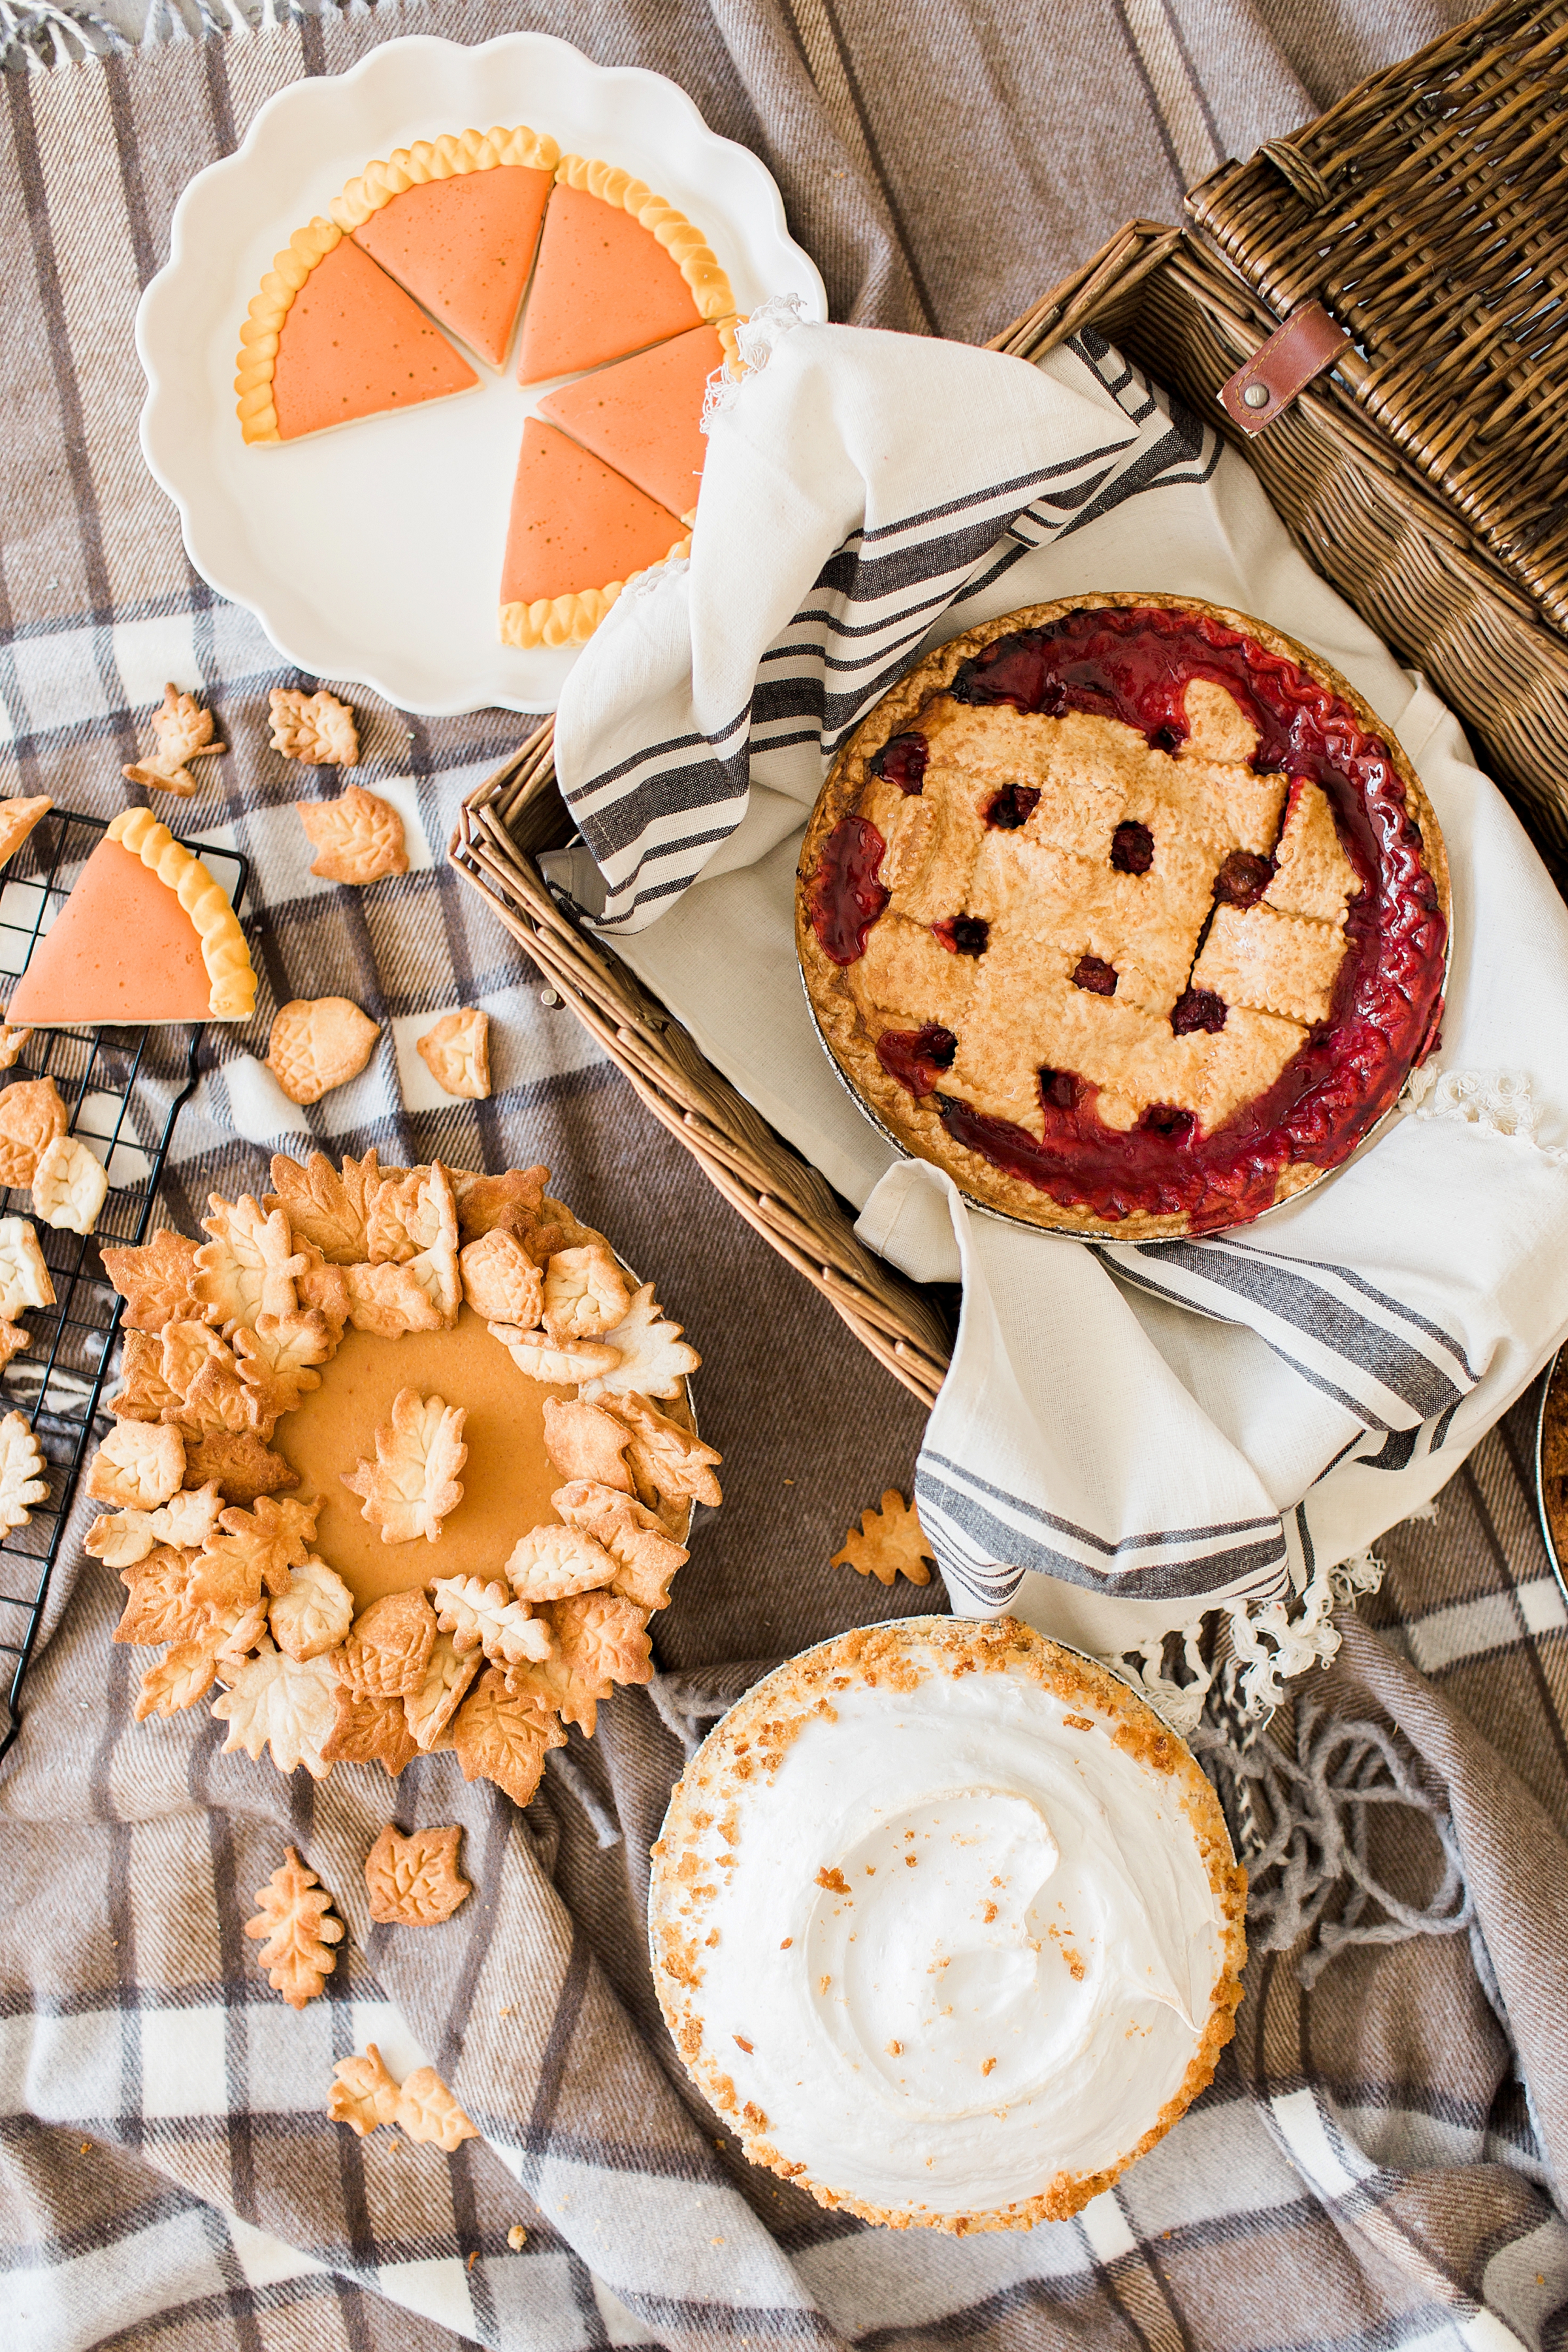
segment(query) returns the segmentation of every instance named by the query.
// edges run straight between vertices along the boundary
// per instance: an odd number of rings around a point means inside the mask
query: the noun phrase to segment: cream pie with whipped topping
[[[1317,656],[1255,620],[1193,601],[1152,595],[1091,596],[1020,611],[964,634],[921,662],[872,710],[838,757],[807,830],[797,878],[797,938],[808,993],[824,1043],[861,1100],[900,1145],[946,1169],[972,1200],[1033,1223],[1129,1240],[1207,1232],[1248,1222],[1341,1165],[1388,1108],[1438,1034],[1448,937],[1449,893],[1442,838],[1419,778],[1370,708]]]
[[[1014,1622],[920,1618],[841,1635],[766,1676],[716,1727],[678,1782],[653,1858],[649,1928],[659,1999],[685,2064],[754,2161],[862,2220],[952,2231],[1018,2228],[1073,2214],[1165,2135],[1211,2078],[1241,1998],[1246,1888],[1214,1793],[1191,1754],[1135,1693],[1103,1667]]]

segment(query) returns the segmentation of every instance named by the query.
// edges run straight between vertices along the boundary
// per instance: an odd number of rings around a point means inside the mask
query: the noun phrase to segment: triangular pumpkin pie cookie
[[[296,234],[263,280],[243,329],[235,380],[238,415],[247,442],[290,440],[363,417],[451,395],[477,384],[477,375],[402,288],[332,222],[319,218]]]
[[[550,171],[510,164],[411,185],[353,230],[354,240],[449,330],[497,370],[503,367],[530,270],[554,177]]]
[[[706,452],[701,422],[707,381],[736,352],[733,331],[727,322],[721,327],[706,324],[560,388],[538,403],[539,414],[674,512],[691,520]]]
[[[546,217],[534,280],[524,320],[517,374],[524,384],[603,364],[733,312],[730,282],[698,230],[679,212],[622,170],[600,161],[570,156],[562,158]]]
[[[580,644],[588,637],[632,576],[679,552],[689,543],[677,517],[589,452],[578,447],[552,427],[531,418],[525,424],[499,593],[501,641],[517,646]]]
[[[254,1009],[256,982],[244,934],[231,902],[205,866],[145,809],[130,809],[117,817],[89,857],[51,929],[39,941],[11,997],[8,1012],[35,1026],[246,1020]]]

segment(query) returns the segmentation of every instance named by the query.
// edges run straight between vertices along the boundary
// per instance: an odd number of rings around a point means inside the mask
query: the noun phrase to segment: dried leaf
[[[361,1516],[378,1528],[383,1544],[439,1539],[443,1519],[460,1504],[464,1489],[457,1476],[468,1456],[462,1440],[465,1409],[447,1406],[438,1395],[422,1399],[417,1390],[402,1389],[393,1399],[391,1423],[378,1426],[374,1433],[377,1459],[374,1465],[361,1459],[353,1472],[341,1474],[342,1483],[363,1498]]]
[[[543,1659],[549,1655],[550,1645],[548,1623],[533,1617],[526,1601],[515,1598],[503,1582],[473,1577],[434,1580],[431,1590],[440,1628],[451,1634],[454,1648],[461,1655],[479,1646],[489,1662],[509,1665],[524,1659]]]
[[[31,1185],[40,1158],[50,1143],[66,1132],[68,1115],[51,1077],[15,1082],[0,1092],[0,1185],[20,1188]]]
[[[543,1406],[543,1441],[546,1454],[566,1479],[582,1479],[632,1494],[632,1474],[623,1457],[632,1437],[628,1427],[602,1407],[576,1401],[548,1398]]]
[[[507,1350],[519,1370],[545,1385],[564,1386],[580,1384],[614,1370],[619,1351],[606,1343],[585,1339],[557,1340],[542,1330],[520,1329],[503,1321],[488,1325],[491,1333]]]
[[[607,1549],[591,1535],[577,1528],[562,1525],[535,1528],[521,1538],[506,1563],[505,1572],[520,1601],[539,1603],[612,1583],[617,1564]]]
[[[499,1226],[462,1248],[459,1263],[464,1297],[473,1310],[493,1325],[502,1323],[522,1332],[536,1328],[543,1310],[543,1274],[513,1234]]]
[[[490,1095],[489,1017],[482,1010],[465,1008],[447,1014],[416,1042],[416,1048],[441,1088],[455,1098],[483,1099]]]
[[[254,1504],[257,1499],[297,1486],[299,1477],[284,1457],[272,1451],[253,1433],[234,1434],[226,1432],[190,1433],[185,1443],[187,1475],[192,1485],[215,1481],[228,1504],[243,1507]]]
[[[400,2093],[394,2121],[412,2141],[439,2145],[446,2153],[452,2153],[465,2139],[479,2137],[476,2128],[432,2067],[423,2067],[408,2077]]]
[[[528,1803],[537,1789],[547,1750],[565,1743],[565,1736],[555,1717],[541,1706],[510,1696],[500,1670],[487,1666],[453,1719],[453,1740],[465,1780],[487,1777],[521,1807]]]
[[[314,765],[356,766],[360,752],[352,708],[324,688],[308,695],[301,689],[274,689],[270,691],[271,747],[286,758]]]
[[[271,1985],[298,2011],[320,1993],[337,1961],[332,1947],[343,1941],[343,1923],[329,1916],[332,1898],[321,1887],[318,1875],[302,1864],[294,1847],[287,1847],[286,1862],[256,1894],[258,1913],[244,1924],[246,1937],[263,1941],[257,1962],[267,1969]]]
[[[330,2119],[345,2123],[362,2138],[380,2126],[392,2124],[396,2116],[400,2088],[382,2063],[376,2044],[369,2043],[365,2053],[337,2061],[334,2069],[335,2079],[329,2094],[327,2112]]]
[[[681,1338],[682,1326],[662,1318],[651,1282],[636,1290],[625,1317],[603,1336],[603,1344],[619,1351],[621,1361],[606,1373],[588,1379],[579,1392],[587,1402],[634,1391],[645,1397],[670,1399],[681,1394],[685,1378],[701,1365],[700,1354]]]
[[[81,1139],[61,1134],[49,1142],[39,1155],[32,1181],[34,1210],[51,1227],[69,1230],[84,1235],[92,1233],[107,1195],[108,1177],[104,1164]]]
[[[603,1246],[565,1248],[552,1255],[545,1270],[544,1326],[558,1341],[599,1339],[623,1319],[631,1305],[631,1295],[612,1253]]]
[[[46,1501],[49,1492],[45,1462],[28,1421],[17,1411],[0,1419],[0,1531],[8,1532],[29,1522],[31,1506]]]
[[[250,1194],[231,1204],[214,1194],[204,1227],[211,1238],[197,1252],[198,1270],[194,1286],[207,1319],[221,1326],[225,1338],[241,1325],[254,1330],[261,1315],[287,1318],[298,1309],[293,1277],[304,1270],[305,1259],[295,1250],[288,1218],[279,1211],[267,1213]]]
[[[205,1311],[195,1292],[197,1244],[170,1230],[162,1231],[141,1247],[104,1247],[100,1255],[109,1281],[127,1303],[123,1322],[128,1332],[160,1333],[166,1323],[173,1319],[202,1318]]]
[[[91,1497],[118,1507],[150,1510],[169,1501],[185,1481],[186,1452],[180,1430],[167,1424],[151,1425],[133,1421],[121,1421],[108,1434],[89,1468],[85,1492]]]
[[[314,1153],[304,1166],[282,1155],[273,1158],[271,1171],[274,1191],[264,1203],[269,1210],[281,1207],[287,1215],[297,1240],[313,1244],[329,1264],[346,1265],[360,1262],[368,1255],[367,1223],[370,1202],[384,1180],[374,1148],[359,1161],[346,1156],[340,1172],[323,1153]]]
[[[335,996],[314,1000],[294,1000],[280,1008],[271,1027],[267,1065],[289,1099],[299,1105],[311,1105],[328,1092],[354,1077],[368,1065],[380,1034],[378,1025],[348,999]]]
[[[472,1682],[485,1663],[484,1652],[476,1639],[471,1650],[460,1654],[450,1633],[442,1632],[434,1643],[419,1690],[403,1697],[404,1711],[412,1735],[422,1752],[430,1752],[441,1738]]]
[[[929,1584],[933,1554],[913,1503],[906,1503],[897,1488],[884,1490],[879,1507],[866,1507],[858,1530],[852,1528],[839,1551],[832,1556],[833,1565],[850,1565],[861,1575],[873,1574],[883,1586],[892,1586],[899,1571],[916,1586]]]
[[[456,1867],[462,1831],[460,1825],[418,1829],[405,1837],[389,1823],[371,1846],[364,1865],[372,1920],[384,1924],[438,1924],[451,1916],[473,1889]]]
[[[312,875],[341,884],[361,886],[385,877],[403,874],[409,870],[402,819],[394,805],[354,783],[334,801],[294,803],[308,840],[319,852],[309,869]]]
[[[273,1600],[268,1612],[272,1634],[279,1648],[301,1663],[335,1648],[348,1637],[353,1616],[353,1599],[349,1588],[331,1568],[318,1558],[308,1557],[295,1568],[281,1593]]]
[[[55,1291],[32,1224],[21,1216],[0,1217],[0,1316],[12,1320],[24,1309],[55,1304]],[[0,1177],[0,1181],[9,1182],[16,1180]]]
[[[197,781],[185,763],[193,758],[216,756],[226,751],[227,746],[216,740],[213,716],[171,682],[166,685],[163,702],[151,716],[157,749],[140,763],[124,766],[121,772],[128,780],[145,788],[165,790],[188,798],[197,790]]]
[[[413,1590],[384,1596],[371,1604],[356,1622],[342,1647],[329,1655],[335,1677],[361,1697],[400,1698],[420,1690],[437,1631],[435,1616],[423,1591]]]
[[[371,1697],[357,1695],[341,1683],[336,1693],[336,1718],[321,1751],[327,1762],[381,1763],[390,1777],[396,1778],[419,1751],[409,1728],[402,1699]]]
[[[224,1753],[243,1748],[256,1761],[269,1743],[277,1769],[289,1773],[302,1762],[314,1778],[323,1778],[330,1768],[320,1753],[335,1722],[337,1681],[326,1656],[298,1663],[268,1643],[241,1669],[231,1690],[214,1701],[212,1713],[230,1725]]]

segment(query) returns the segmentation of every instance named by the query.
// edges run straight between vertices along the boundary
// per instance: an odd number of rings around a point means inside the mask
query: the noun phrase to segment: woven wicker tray
[[[1467,145],[1502,144],[1522,101],[1542,121],[1568,120],[1568,0],[1509,4],[1354,94],[1329,116],[1244,166],[1228,165],[1188,199],[1197,231],[1136,221],[993,342],[992,348],[1031,359],[1090,324],[1211,423],[1228,429],[1218,390],[1280,321],[1232,265],[1284,226],[1292,235],[1319,181],[1355,188],[1363,211],[1372,205],[1369,124],[1385,119],[1392,188],[1379,215],[1405,257],[1399,294],[1414,336],[1425,333],[1426,312],[1407,303],[1407,278],[1426,265],[1414,228],[1469,170]],[[1464,510],[1427,425],[1403,429],[1386,361],[1375,367],[1358,364],[1312,386],[1242,448],[1301,553],[1460,716],[1560,881],[1568,876],[1568,641],[1539,600],[1552,584],[1513,558],[1503,509]],[[934,1399],[950,1356],[951,1323],[940,1297],[910,1283],[857,1243],[849,1209],[706,1060],[687,1032],[602,943],[581,933],[549,895],[537,859],[573,835],[555,780],[549,721],[467,799],[451,845],[453,859],[658,1116],[756,1230],[823,1294],[871,1352],[919,1397]],[[1511,253],[1550,275],[1546,225],[1563,199],[1552,188],[1546,214],[1531,220],[1495,201],[1471,206],[1480,245],[1467,283],[1480,290],[1511,283]],[[1506,368],[1495,347],[1492,376],[1479,363],[1460,384],[1458,425]],[[1458,314],[1443,291],[1456,267],[1451,243],[1431,255],[1442,317]],[[1568,342],[1547,365],[1559,416],[1568,412]],[[1337,282],[1328,268],[1300,283],[1333,305]],[[1553,452],[1538,451],[1537,483],[1551,479]],[[1226,260],[1204,241],[1226,223]],[[1271,283],[1266,252],[1249,274]],[[1417,370],[1416,406],[1430,389]]]

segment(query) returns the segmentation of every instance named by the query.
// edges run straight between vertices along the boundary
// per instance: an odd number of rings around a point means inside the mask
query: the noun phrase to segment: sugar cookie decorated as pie
[[[137,1716],[175,1713],[208,1695],[232,1748],[322,1777],[336,1762],[379,1762],[394,1776],[417,1754],[455,1748],[466,1778],[488,1777],[523,1805],[569,1722],[592,1733],[599,1700],[653,1674],[647,1627],[684,1560],[694,1501],[719,1502],[716,1453],[696,1436],[686,1383],[701,1360],[599,1234],[547,1195],[542,1166],[490,1176],[440,1166],[383,1171],[372,1151],[358,1161],[274,1160],[272,1194],[213,1200],[202,1244],[165,1233],[150,1245],[104,1253],[110,1277],[128,1303],[121,1386],[109,1402],[116,1425],[89,1467],[88,1492],[115,1507],[93,1524],[86,1544],[129,1588],[119,1641],[168,1646],[143,1678]]]
[[[1385,1114],[1435,1038],[1441,1013],[1450,915],[1447,863],[1435,814],[1409,761],[1367,705],[1316,656],[1248,617],[1181,598],[1119,594],[1034,607],[970,630],[921,662],[876,706],[839,755],[807,829],[797,879],[797,940],[808,992],[823,1041],[862,1102],[901,1146],[945,1169],[974,1201],[1039,1225],[1128,1239],[1204,1233],[1249,1221],[1339,1167]]]
[[[40,940],[9,1001],[8,1018],[38,1027],[247,1020],[254,1010],[256,981],[246,939],[231,900],[197,854],[177,841],[149,811],[136,807],[117,815],[89,858],[49,931]]]

